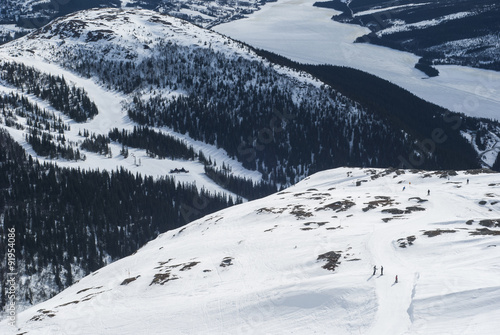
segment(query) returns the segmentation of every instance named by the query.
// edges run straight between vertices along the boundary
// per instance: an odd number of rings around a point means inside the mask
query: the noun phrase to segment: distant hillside
[[[472,161],[478,160],[472,151],[476,152],[482,165],[499,170],[500,158],[498,144],[500,140],[500,123],[496,121],[471,117],[461,114],[451,112],[417,97],[411,93],[385,80],[358,70],[344,67],[325,65],[309,65],[296,63],[276,54],[263,50],[256,50],[257,53],[278,64],[309,73],[353,100],[358,101],[385,120],[385,124],[392,124],[420,139],[421,143],[427,143],[427,145],[419,146],[419,151],[426,150],[439,151],[441,155],[448,155],[449,164],[447,168],[451,168],[456,164],[464,164],[464,158],[470,155]],[[436,146],[432,145],[428,146],[436,129],[443,130],[446,140]],[[405,156],[400,156],[399,166],[408,168],[419,167],[427,167],[426,162],[414,165],[407,160]],[[469,143],[457,150],[456,143],[464,143],[464,141]],[[460,163],[454,159],[459,157]],[[464,157],[463,152],[469,152]]]
[[[386,82],[384,90],[348,97],[340,92],[353,84],[348,75],[343,75],[343,82],[337,82],[334,89],[323,75],[328,72],[318,71],[314,74],[325,82],[318,81],[305,73],[270,65],[269,61],[253,53],[248,47],[216,34],[175,19],[145,10],[127,10],[107,9],[85,11],[57,20],[32,34],[10,44],[3,50],[14,60],[18,57],[35,57],[54,62],[82,76],[97,80],[103,87],[129,95],[122,103],[129,118],[142,126],[167,127],[175,132],[222,149],[231,157],[241,162],[245,168],[262,172],[264,181],[281,185],[293,184],[313,172],[337,166],[370,166],[377,167],[398,166],[411,157],[419,161],[419,168],[435,169],[450,168],[475,168],[480,166],[477,154],[456,128],[446,124],[437,117],[445,114],[450,117],[446,111],[412,96],[416,104],[405,98],[397,97],[402,91]],[[418,146],[420,142],[431,136],[433,127],[447,129],[450,141],[427,153]],[[354,71],[361,84],[377,80]],[[311,71],[311,67],[298,67],[299,71]],[[385,99],[383,105],[376,102],[381,98]],[[422,117],[424,122],[414,122]]]
[[[388,1],[384,0],[355,0],[349,1],[336,0],[325,2],[317,2],[317,6],[334,8],[343,12],[332,19],[342,22],[359,24],[371,29],[372,33],[358,38],[356,42],[362,43],[366,42],[386,46],[400,50],[412,52],[422,57],[428,64],[455,64],[495,70],[500,71],[500,49],[499,45],[500,21],[500,4],[494,0],[445,0],[431,1],[419,0],[415,1],[411,0]]]
[[[165,0],[72,0],[3,0],[0,4],[0,44],[16,38],[27,32],[23,29],[34,29],[42,27],[53,19],[85,9],[110,7],[119,8],[140,8],[154,10],[160,13],[167,14],[187,20],[200,26],[208,27],[217,24],[241,18],[259,9],[269,0],[227,1]]]

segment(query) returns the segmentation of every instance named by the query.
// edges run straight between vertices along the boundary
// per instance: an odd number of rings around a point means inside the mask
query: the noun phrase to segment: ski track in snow
[[[377,274],[369,279],[374,280],[379,304],[375,320],[381,320],[374,324],[367,334],[401,334],[408,329],[410,323],[409,316],[406,311],[411,303],[411,291],[414,285],[414,280],[411,276],[418,277],[405,265],[405,261],[395,254],[395,247],[393,242],[399,238],[401,233],[398,228],[401,224],[400,222],[391,224],[387,228],[379,229],[371,234],[367,243],[369,251],[373,258],[373,262],[377,267]],[[400,322],[387,323],[387,320],[392,318]],[[384,275],[380,275],[380,267],[384,266]],[[395,276],[403,279],[395,282]]]
[[[409,53],[364,43],[352,43],[356,38],[369,33],[369,29],[355,25],[335,22],[331,18],[337,11],[330,9],[313,7],[314,0],[280,0],[264,5],[260,10],[243,19],[215,26],[212,29],[238,40],[243,41],[253,46],[275,52],[298,62],[316,64],[328,64],[351,67],[373,74],[404,88],[423,99],[457,112],[472,116],[500,120],[500,72],[451,65],[436,66],[440,73],[438,77],[429,78],[414,67],[420,57]]]

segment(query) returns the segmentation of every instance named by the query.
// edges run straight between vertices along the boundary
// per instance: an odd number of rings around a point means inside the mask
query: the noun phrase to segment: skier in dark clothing
[[[428,197],[430,194],[430,190],[428,190]]]
[[[381,268],[381,275],[383,275],[383,266],[381,266],[380,270]]]
[[[396,274],[395,279],[395,283],[398,283],[398,277]]]
[[[373,271],[373,275],[377,274],[376,273],[376,269],[377,270],[376,266],[374,266]]]

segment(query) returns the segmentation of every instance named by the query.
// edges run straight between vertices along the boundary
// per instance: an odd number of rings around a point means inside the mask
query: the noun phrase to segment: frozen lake
[[[461,112],[472,116],[483,117],[500,120],[500,73],[498,72],[459,66],[437,66],[440,73],[439,77],[429,78],[414,67],[420,57],[413,54],[373,45],[353,43],[356,38],[370,31],[360,26],[335,22],[331,18],[337,11],[312,6],[315,0],[278,0],[277,2],[264,5],[260,11],[254,13],[247,18],[220,25],[212,28],[216,31],[259,48],[265,49],[279,54],[298,62],[314,64],[329,64],[356,68],[388,80],[408,90],[421,98],[457,112]]]

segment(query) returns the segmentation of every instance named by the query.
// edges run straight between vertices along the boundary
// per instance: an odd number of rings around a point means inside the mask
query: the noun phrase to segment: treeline
[[[207,159],[201,150],[197,155],[192,146],[188,147],[186,143],[171,136],[160,133],[147,127],[134,127],[133,131],[124,130],[120,131],[116,128],[109,132],[109,139],[116,141],[124,146],[121,151],[124,156],[128,155],[128,151],[127,147],[139,148],[146,149],[148,154],[152,157],[193,160],[197,159],[205,165],[205,172],[207,176],[223,188],[240,196],[249,200],[260,198],[271,194],[277,191],[276,185],[264,182],[254,183],[251,179],[234,176],[224,165],[221,169],[215,167],[215,162],[212,162],[210,158]]]
[[[30,144],[37,155],[54,159],[61,158],[69,160],[79,160],[84,159],[79,150],[74,144],[67,143],[64,132],[71,128],[63,122],[60,117],[56,117],[54,113],[50,113],[45,110],[40,108],[37,104],[31,103],[24,95],[12,94],[0,94],[0,108],[6,121],[6,125],[18,129],[27,129],[25,140]],[[26,126],[22,125],[18,121],[17,117],[26,118]]]
[[[29,133],[25,137],[26,141],[30,144],[35,152],[38,156],[47,157],[53,159],[63,158],[69,160],[80,160],[83,158],[78,148],[75,149],[70,145],[65,144],[66,141],[64,135],[53,135],[45,132],[41,132],[36,128],[30,128]]]
[[[378,137],[380,142],[395,149],[405,142],[403,136],[394,135],[390,130],[372,116],[364,112],[362,107],[327,90],[314,90],[312,95],[320,95],[315,99],[305,99],[299,104],[294,103],[292,89],[277,85],[253,91],[245,90],[245,83],[238,87],[215,90],[210,97],[198,94],[183,96],[167,101],[160,98],[152,98],[144,102],[139,100],[129,108],[129,116],[139,124],[155,126],[167,126],[180,133],[188,133],[193,138],[223,148],[231,156],[241,161],[244,167],[262,172],[268,182],[283,184],[295,183],[306,175],[324,168],[345,165],[362,166],[390,164],[381,152],[368,151],[372,143],[378,143],[371,138]]]
[[[421,57],[416,65],[415,63],[415,68],[421,71],[430,77],[435,77],[439,75],[439,71],[435,68],[433,67],[431,62],[422,58]]]
[[[63,77],[46,74],[39,71],[32,67],[17,63],[0,62],[0,78],[24,92],[28,94],[32,94],[40,98],[49,102],[55,109],[64,113],[77,122],[84,122],[98,114],[97,106],[90,99],[85,91],[72,85],[68,85]]]
[[[115,128],[109,132],[109,138],[114,141],[120,143],[124,146],[145,149],[150,157],[156,157],[162,159],[166,158],[175,159],[180,159],[193,160],[197,157],[192,146],[188,146],[185,142],[177,139],[172,136],[161,133],[147,127],[138,127],[134,126],[133,131],[121,130]]]
[[[85,130],[84,134],[85,138],[80,146],[82,149],[102,155],[107,156],[112,156],[111,150],[109,146],[110,140],[107,136],[99,134],[97,135],[93,132],[91,136],[87,133],[89,132]]]
[[[151,177],[142,177],[123,170],[111,171],[86,171],[60,168],[50,164],[38,164],[16,143],[4,131],[0,130],[0,214],[2,221],[0,228],[0,238],[6,240],[7,229],[15,227],[17,260],[22,260],[21,267],[17,269],[20,277],[40,276],[44,272],[48,277],[45,288],[39,292],[31,292],[28,284],[20,282],[19,299],[32,299],[33,303],[49,297],[71,284],[73,276],[82,271],[81,275],[86,275],[104,265],[107,259],[113,261],[131,254],[147,242],[164,232],[181,226],[205,215],[232,205],[233,200],[221,194],[210,194],[190,184],[181,184],[168,177],[156,180]],[[6,248],[0,250],[0,258],[5,259]],[[5,294],[2,299],[2,308],[5,303]],[[45,297],[35,295],[46,293]]]
[[[0,107],[3,115],[12,117],[14,114],[20,117],[28,119],[26,121],[27,126],[50,132],[56,132],[62,134],[67,130],[70,130],[70,126],[65,124],[60,117],[56,117],[54,113],[47,112],[45,109],[41,109],[38,105],[30,102],[24,95],[20,95],[16,93],[12,93],[8,94],[0,94]]]
[[[256,183],[252,180],[248,178],[243,178],[235,176],[223,168],[222,169],[218,169],[212,166],[206,165],[204,169],[207,176],[223,188],[249,200],[261,198],[274,193],[278,191],[277,186],[263,181]]]
[[[403,148],[399,149],[399,156],[408,161],[408,157],[413,156],[412,150],[419,152],[432,151],[431,155],[422,158],[417,168],[432,170],[447,169],[471,169],[478,168],[480,160],[472,146],[461,133],[475,133],[479,126],[486,127],[491,131],[500,134],[500,124],[496,121],[484,119],[478,119],[452,112],[417,97],[404,89],[376,76],[357,70],[343,67],[323,65],[305,65],[296,63],[278,55],[262,50],[256,51],[270,60],[286,66],[306,71],[310,73],[335,89],[342,94],[358,102],[380,118],[388,127],[407,134],[412,138],[412,147]],[[422,144],[431,139],[435,129],[441,129],[446,136],[446,140],[431,147],[422,149]],[[401,160],[392,166],[406,167]],[[394,149],[388,147],[387,152],[392,153]],[[484,137],[480,141],[487,141]],[[490,136],[485,132],[484,136]]]

